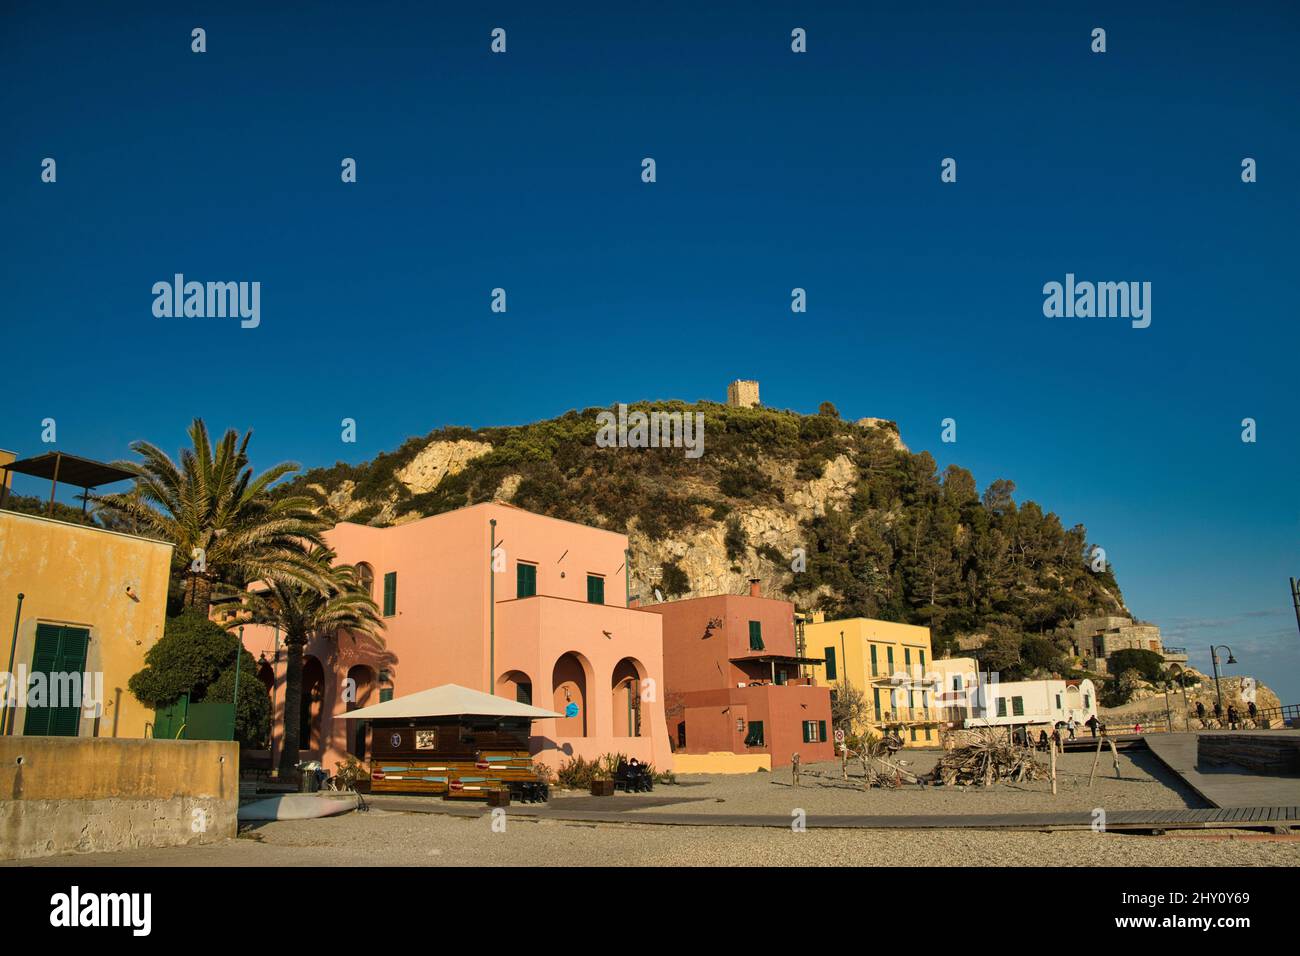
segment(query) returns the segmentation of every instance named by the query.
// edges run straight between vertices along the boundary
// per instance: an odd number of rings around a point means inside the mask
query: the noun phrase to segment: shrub
[[[1143,680],[1154,682],[1163,679],[1164,663],[1162,656],[1154,651],[1139,649],[1123,649],[1111,653],[1107,659],[1107,670],[1114,674],[1121,674],[1126,671],[1134,669]]]
[[[739,560],[745,556],[748,544],[747,534],[742,526],[735,520],[728,523],[724,537],[724,543],[728,558],[734,561]]]
[[[687,594],[691,589],[689,578],[676,562],[670,562],[663,564],[661,569],[662,573],[660,584],[661,590],[665,596],[670,597]]]
[[[163,637],[145,654],[145,667],[128,680],[128,689],[143,705],[155,708],[167,707],[187,692],[191,702],[228,702],[234,698],[235,662],[239,639],[195,609],[165,620]],[[246,649],[240,653],[240,692],[236,707],[236,737],[245,746],[262,747],[269,733],[270,707],[265,688],[257,677],[257,663]]]

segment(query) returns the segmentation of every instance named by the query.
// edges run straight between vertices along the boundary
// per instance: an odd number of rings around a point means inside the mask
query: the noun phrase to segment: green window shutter
[[[392,616],[396,614],[397,587],[397,572],[386,572],[384,578],[383,616]]]
[[[803,737],[803,743],[811,743],[810,733],[812,722],[810,721],[803,721],[802,725]]]
[[[761,627],[761,622],[757,621],[749,621],[749,646],[751,650],[763,650],[764,646],[762,638]]]
[[[826,680],[833,681],[837,680],[837,673],[835,647],[826,647],[824,650]]]
[[[924,668],[926,663],[925,658],[925,654],[924,650],[919,650],[919,662],[921,667]]]
[[[893,647],[889,647],[886,649],[887,655],[887,660],[888,676],[893,676],[894,670],[894,651]]]
[[[819,742],[826,742],[827,740],[826,722],[824,721],[818,721],[818,736]]]
[[[587,575],[587,599],[588,603],[599,604],[604,604],[604,587],[605,583],[603,578],[595,575]]]
[[[882,716],[879,687],[878,688],[873,689],[873,695],[876,718],[878,721]]]
[[[536,596],[536,578],[537,566],[520,562],[517,565],[517,598]]]
[[[1012,697],[1012,710],[1014,716],[1023,716],[1024,713],[1023,698],[1018,696]]]
[[[871,671],[873,677],[878,676],[877,645],[873,644],[870,647]]]
[[[917,740],[917,728],[913,726],[910,730],[910,738],[913,743]]]
[[[904,665],[906,669],[910,672],[911,660],[911,653],[910,648],[904,648]]]
[[[1007,715],[1006,700],[1005,698],[997,698],[996,703],[996,711],[998,717],[1004,717]]]
[[[380,703],[392,700],[394,692],[393,688],[381,688],[379,694],[379,699]]]

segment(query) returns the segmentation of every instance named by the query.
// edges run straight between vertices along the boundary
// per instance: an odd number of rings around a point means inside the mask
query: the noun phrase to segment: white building
[[[1046,725],[1050,726],[1073,719],[1080,725],[1097,714],[1096,691],[1090,679],[1076,681],[1046,680],[1011,682],[981,682],[976,689],[971,715],[963,724],[968,728],[995,726]]]

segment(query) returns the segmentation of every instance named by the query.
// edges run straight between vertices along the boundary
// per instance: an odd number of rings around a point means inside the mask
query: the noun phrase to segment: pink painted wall
[[[730,752],[737,753],[770,752],[773,766],[788,766],[792,753],[799,752],[803,763],[834,759],[833,742],[803,743],[803,720],[825,721],[830,735],[830,688],[790,684],[750,686],[751,681],[771,681],[773,665],[756,659],[770,655],[795,657],[794,607],[790,602],[749,595],[719,595],[653,605],[647,608],[663,617],[665,712],[670,740],[676,747],[678,722],[686,721],[686,753]],[[761,748],[744,744],[749,720],[763,720],[765,742]],[[749,621],[760,621],[764,650],[752,650],[749,645]],[[779,664],[793,681],[800,671],[795,664]],[[710,620],[721,620],[721,626],[708,630]],[[737,716],[745,721],[746,729],[737,730]]]
[[[624,568],[626,536],[538,515],[491,502],[385,529],[342,523],[325,535],[342,563],[368,563],[374,571],[374,599],[382,606],[385,573],[397,571],[396,614],[388,618],[383,648],[345,636],[313,639],[306,651],[320,660],[326,673],[320,705],[323,745],[302,758],[322,760],[330,771],[349,749],[348,721],[331,719],[348,708],[341,694],[348,671],[357,664],[388,673],[395,697],[451,682],[513,698],[520,672],[531,680],[533,703],[550,709],[557,663],[571,691],[575,674],[586,686],[580,719],[539,721],[534,727],[533,750],[553,767],[572,754],[591,758],[606,752],[622,752],[670,770],[671,758],[663,717],[661,620],[658,615],[626,607]],[[622,694],[622,736],[615,732],[615,673],[639,677],[637,698],[641,698],[641,737],[626,737],[626,682],[616,691]],[[274,656],[274,635],[270,629],[247,627],[244,642],[254,655]],[[283,659],[276,663],[273,756],[277,755],[283,723]],[[537,566],[537,597],[516,597],[517,565],[521,560]],[[505,570],[492,575],[490,568],[491,519],[497,520],[496,537],[505,554]],[[587,574],[605,577],[605,605],[587,604]],[[495,666],[489,644],[492,577],[495,581]],[[378,700],[378,680],[370,701]]]

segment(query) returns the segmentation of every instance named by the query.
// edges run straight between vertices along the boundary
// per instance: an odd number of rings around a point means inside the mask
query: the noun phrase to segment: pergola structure
[[[17,473],[50,480],[51,488],[47,516],[52,515],[56,490],[60,481],[83,489],[81,513],[85,514],[90,492],[101,486],[137,477],[134,473],[112,465],[58,451],[11,462],[0,467],[5,472],[0,482],[0,508],[4,508],[8,497],[11,474]]]

